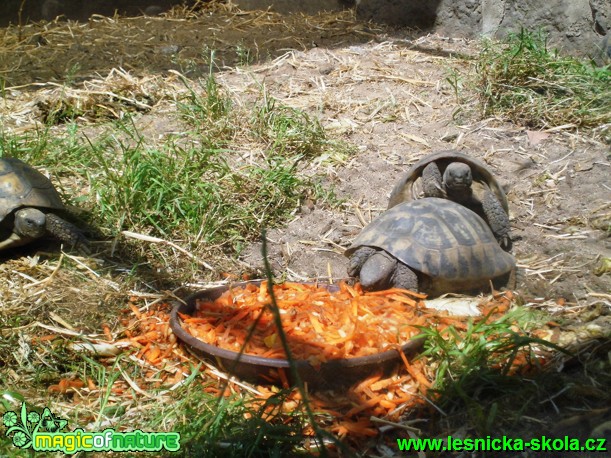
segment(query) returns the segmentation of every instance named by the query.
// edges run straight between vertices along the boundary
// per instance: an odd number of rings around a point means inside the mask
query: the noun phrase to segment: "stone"
[[[510,32],[518,32],[522,28],[533,30],[542,29],[548,33],[550,46],[558,48],[563,53],[592,57],[600,54],[601,46],[604,52],[609,52],[608,38],[604,44],[602,39],[608,35],[611,24],[611,2],[607,0],[525,0],[517,1],[495,0],[436,0],[425,2],[418,0],[360,0],[357,5],[357,16],[363,19],[386,23],[397,26],[405,26],[438,33],[449,36],[475,38],[483,36],[502,38]]]

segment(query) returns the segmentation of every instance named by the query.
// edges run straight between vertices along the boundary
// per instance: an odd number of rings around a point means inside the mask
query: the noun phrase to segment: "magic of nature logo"
[[[138,430],[126,432],[118,432],[110,427],[100,432],[88,432],[78,428],[73,431],[63,431],[69,422],[54,415],[48,407],[43,408],[42,413],[35,411],[28,411],[25,403],[22,403],[20,411],[6,411],[2,417],[3,424],[6,428],[5,436],[11,438],[14,446],[21,449],[31,449],[35,451],[59,451],[67,454],[71,454],[83,451],[146,451],[157,452],[162,450],[175,451],[180,450],[180,434],[171,432],[145,432]]]

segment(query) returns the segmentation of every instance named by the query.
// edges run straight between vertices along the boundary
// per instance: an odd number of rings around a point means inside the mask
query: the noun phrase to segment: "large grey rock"
[[[363,19],[389,23],[395,25],[409,26],[453,36],[472,37],[483,36],[503,37],[509,32],[518,31],[522,28],[535,30],[540,28],[548,33],[550,45],[568,53],[580,55],[594,56],[601,53],[600,46],[606,47],[602,52],[608,52],[608,41],[602,43],[603,37],[610,33],[611,21],[611,1],[606,0],[437,0],[426,2],[419,0],[359,0],[356,14]],[[423,4],[428,5],[424,10]]]

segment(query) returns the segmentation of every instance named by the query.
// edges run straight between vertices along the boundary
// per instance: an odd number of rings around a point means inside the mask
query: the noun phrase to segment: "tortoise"
[[[78,227],[59,216],[68,213],[59,194],[49,179],[41,173],[19,159],[13,158],[0,158],[0,251],[24,245],[47,234],[54,236],[81,252],[88,253],[88,242]]]
[[[512,289],[516,287],[516,261],[512,255],[501,249],[488,225],[476,213],[461,205],[446,199],[428,197],[399,204],[385,211],[364,228],[344,254],[349,257],[348,274],[352,277],[358,276],[361,284],[365,290],[374,290],[396,287],[425,292],[432,296],[448,292],[473,292],[489,288],[491,280],[496,289],[504,287]]]
[[[391,194],[388,209],[402,202],[414,200],[421,197],[433,197],[446,198],[461,204],[474,211],[488,223],[502,248],[507,251],[511,250],[512,244],[510,236],[510,228],[507,197],[501,186],[485,164],[476,159],[454,150],[449,150],[428,155],[416,162],[406,174],[398,181]],[[421,186],[423,196],[420,195],[418,185]]]

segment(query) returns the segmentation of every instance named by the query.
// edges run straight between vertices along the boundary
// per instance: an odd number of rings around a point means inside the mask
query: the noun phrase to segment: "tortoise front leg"
[[[89,242],[78,227],[67,221],[52,213],[46,214],[46,230],[51,234],[60,240],[68,244],[71,249],[75,249],[84,254],[90,254]]]
[[[498,241],[500,246],[506,251],[510,251],[512,247],[512,242],[510,236],[510,226],[509,217],[500,202],[492,191],[485,191],[482,202],[482,208],[488,223],[495,237]]]
[[[392,279],[392,285],[395,287],[410,290],[418,293],[418,278],[415,272],[403,263],[399,262],[396,267]]]
[[[370,247],[364,246],[359,248],[350,256],[348,265],[347,272],[350,277],[354,277],[358,276],[364,264],[377,250]]]
[[[425,197],[434,197],[443,198],[445,197],[445,193],[442,187],[443,181],[441,173],[436,163],[431,161],[423,170],[422,175],[422,184]]]
[[[369,257],[363,265],[359,274],[359,280],[364,290],[369,291],[381,290],[387,288],[392,281],[398,263],[396,259],[384,251],[380,250],[376,250],[374,254]]]

